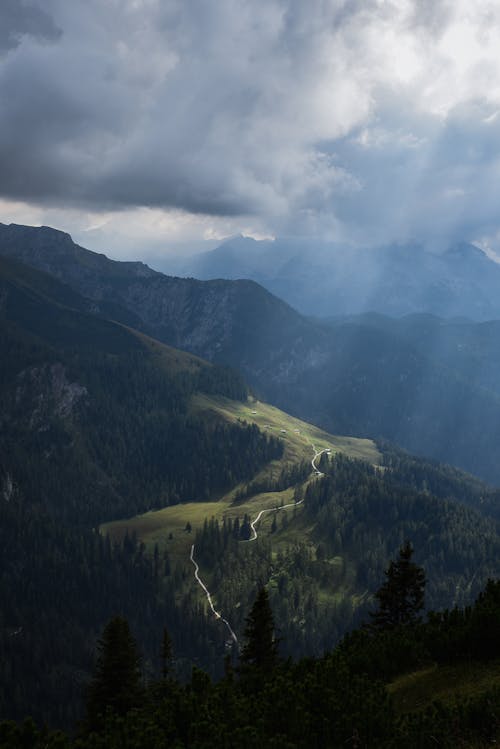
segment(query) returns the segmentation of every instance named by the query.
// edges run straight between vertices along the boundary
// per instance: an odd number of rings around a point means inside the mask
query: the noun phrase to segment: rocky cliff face
[[[87,388],[76,382],[71,382],[68,378],[66,369],[60,362],[27,368],[19,373],[15,399],[16,411],[24,414],[29,419],[29,426],[31,430],[45,431],[52,418],[70,419],[78,403],[87,396]]]

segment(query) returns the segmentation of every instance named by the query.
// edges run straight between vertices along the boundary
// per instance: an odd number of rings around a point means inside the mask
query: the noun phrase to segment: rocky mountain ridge
[[[27,245],[24,227],[0,227],[0,255],[10,255],[55,274],[89,299],[98,315],[128,324],[162,341],[213,361],[239,368],[258,396],[331,432],[391,440],[413,452],[453,464],[494,483],[500,483],[500,391],[495,384],[500,340],[500,328],[497,324],[450,321],[424,314],[407,323],[371,314],[320,322],[308,319],[252,281],[205,281],[168,277],[132,263],[122,264],[69,245],[67,235],[62,235],[61,244],[53,253],[49,242]]]
[[[0,255],[15,258],[62,280],[95,304],[94,311],[133,326],[173,346],[187,350],[207,359],[240,367],[255,385],[264,377],[277,383],[323,362],[325,332],[298,314],[284,302],[271,295],[253,281],[204,281],[166,276],[141,263],[118,262],[80,247],[73,242],[68,234],[44,227],[39,228],[0,224]]]

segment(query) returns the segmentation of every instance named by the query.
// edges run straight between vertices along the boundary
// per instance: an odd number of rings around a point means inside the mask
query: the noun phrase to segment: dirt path
[[[195,577],[197,581],[204,591],[209,604],[216,618],[221,620],[226,626],[234,642],[238,645],[238,639],[234,632],[229,623],[214,607],[211,595],[207,588],[199,576],[199,567],[197,563],[194,558],[194,552],[195,546],[194,543],[191,547],[190,559],[195,567]]]
[[[238,640],[228,621],[215,609],[210,592],[209,591],[199,576],[199,567],[194,558],[195,545],[193,544],[191,547],[190,559],[195,567],[195,578],[204,591],[210,607],[216,618],[221,620],[226,626],[234,642],[238,645]],[[261,510],[255,519],[251,522],[250,526],[254,536],[245,541],[249,542],[257,540],[258,536],[255,526],[260,520],[264,513],[275,512],[300,505],[305,501],[303,500],[276,507]],[[311,464],[314,474],[319,477],[325,475],[316,467],[316,461],[320,455],[329,451],[329,449],[324,449],[317,451],[314,445],[311,445],[314,451],[314,456],[311,461]]]

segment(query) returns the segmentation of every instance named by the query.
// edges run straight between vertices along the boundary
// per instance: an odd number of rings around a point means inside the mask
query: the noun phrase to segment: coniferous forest
[[[211,624],[203,615],[195,595],[182,602],[174,597],[178,583],[166,554],[151,556],[134,537],[114,545],[96,529],[102,521],[192,499],[206,499],[252,475],[263,464],[281,454],[282,445],[253,426],[204,419],[190,408],[190,397],[196,392],[246,399],[247,389],[239,376],[228,369],[214,367],[141,338],[122,326],[94,318],[81,309],[85,303],[63,286],[35,273],[35,280],[16,264],[5,263],[2,277],[3,305],[0,332],[0,345],[4,355],[0,387],[1,416],[0,469],[1,514],[0,535],[0,650],[2,657],[0,688],[0,715],[20,718],[28,713],[53,725],[71,725],[79,714],[97,632],[115,611],[129,616],[145,651],[153,655],[158,634],[166,624],[186,644],[177,651],[189,661],[198,658],[210,664],[214,649]]]
[[[245,643],[235,668],[228,656],[224,676],[214,683],[204,671],[194,667],[188,682],[180,683],[171,669],[175,655],[166,629],[158,646],[155,678],[144,682],[141,655],[126,618],[115,616],[106,624],[98,643],[92,678],[87,687],[85,714],[72,738],[62,732],[37,727],[32,720],[0,722],[0,745],[5,749],[42,749],[127,747],[131,749],[171,747],[315,747],[375,747],[390,749],[401,747],[485,747],[496,743],[500,734],[498,715],[500,688],[496,686],[478,695],[474,692],[451,703],[433,699],[430,693],[424,710],[402,711],[395,688],[398,675],[419,669],[434,670],[435,676],[452,662],[458,674],[465,665],[471,674],[500,656],[500,647],[497,634],[500,621],[500,582],[489,582],[472,607],[429,614],[423,621],[418,606],[412,605],[415,580],[422,594],[425,587],[425,571],[410,561],[412,548],[407,544],[386,571],[387,581],[379,590],[379,608],[373,612],[372,622],[344,638],[334,650],[320,657],[293,661],[280,658],[274,618],[265,587],[259,590],[246,620]],[[378,615],[389,610],[405,612],[397,621]]]
[[[1,347],[6,354],[1,370],[0,523],[0,747],[215,746],[428,746],[431,734],[446,747],[460,741],[488,742],[497,736],[495,677],[488,689],[465,691],[459,701],[432,705],[433,683],[443,669],[495,669],[500,602],[497,583],[500,542],[497,491],[453,468],[413,457],[388,444],[379,443],[377,463],[321,450],[314,473],[309,460],[284,461],[284,439],[249,423],[198,407],[200,402],[246,403],[249,389],[235,371],[208,364],[89,311],[87,300],[53,279],[10,261],[2,261]],[[233,514],[183,528],[186,542],[194,544],[201,572],[238,635],[239,645],[229,642],[219,619],[210,615],[187,557],[180,558],[168,539],[147,545],[136,532],[108,536],[100,524],[161,508],[213,502],[232,491]],[[262,524],[255,544],[248,502],[270,495],[282,498]],[[407,674],[423,674],[424,705],[404,698]],[[395,572],[420,569],[407,606]]]

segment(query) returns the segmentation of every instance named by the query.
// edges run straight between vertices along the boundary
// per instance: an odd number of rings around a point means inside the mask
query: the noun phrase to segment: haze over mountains
[[[345,318],[328,323],[309,320],[252,281],[204,281],[167,277],[140,263],[119,263],[76,246],[67,234],[46,228],[10,226],[0,226],[0,254],[12,256],[58,277],[94,303],[93,311],[133,326],[165,342],[213,361],[238,368],[258,394],[295,414],[335,432],[390,440],[414,452],[449,462],[494,483],[500,482],[500,394],[496,376],[500,347],[500,323],[449,322],[428,315],[412,317],[398,321],[374,315]],[[477,250],[480,264],[497,267]]]
[[[374,311],[394,316],[425,312],[445,317],[467,317],[477,321],[500,318],[500,266],[474,245],[465,242],[431,251],[418,244],[399,245],[358,249],[317,240],[283,239],[257,241],[251,238],[239,236],[226,241],[214,250],[186,258],[166,259],[159,265],[162,270],[201,279],[225,278],[230,279],[248,278],[257,281],[303,314],[326,317]]]

